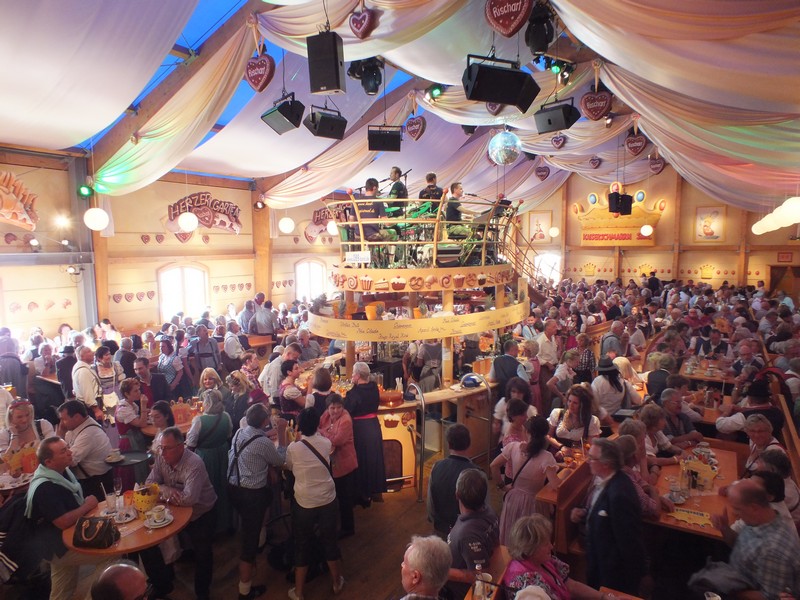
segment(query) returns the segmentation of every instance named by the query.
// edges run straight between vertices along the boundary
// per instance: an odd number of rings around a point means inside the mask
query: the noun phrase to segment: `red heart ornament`
[[[550,173],[549,167],[545,166],[536,167],[535,172],[536,176],[542,181],[546,180]]]
[[[6,233],[4,237],[5,242],[6,244],[10,244],[18,240],[17,236],[13,233]]]
[[[274,285],[278,288],[282,287],[281,286],[281,282],[280,281],[276,281],[275,283],[274,281]]]
[[[142,234],[144,235],[141,235],[141,239],[144,244],[148,244],[150,241],[151,240],[150,235],[146,234]]]
[[[284,287],[288,287],[287,284],[287,280],[283,280],[282,283]]]
[[[662,172],[666,165],[665,160],[661,157],[656,158],[651,158],[649,161],[649,169],[652,173],[656,175]]]
[[[487,112],[494,116],[498,115],[504,108],[506,105],[492,102],[488,102],[485,104]]]
[[[251,58],[247,61],[245,69],[245,78],[247,81],[256,92],[260,92],[264,90],[273,78],[275,67],[274,59],[269,54],[263,54],[256,57]]]
[[[203,235],[202,238],[201,238],[204,244],[209,244],[210,240],[210,239],[209,235]]]
[[[627,151],[633,156],[639,156],[645,148],[647,144],[647,138],[641,134],[629,136],[625,139],[625,146]]]
[[[407,133],[414,141],[418,141],[424,133],[426,128],[426,120],[422,115],[417,117],[413,117],[407,120],[405,127]]]
[[[567,140],[566,136],[562,135],[563,134],[559,134],[551,138],[551,142],[555,149],[561,149],[565,144]]]
[[[251,290],[252,284],[250,283],[246,283],[245,286],[246,290]]]
[[[191,238],[193,234],[193,232],[176,232],[175,235],[178,240],[182,243],[184,243],[188,242]]]
[[[226,285],[222,285],[221,288],[223,292],[227,292],[228,290],[228,286]]]
[[[244,285],[243,283],[239,283],[238,286],[237,285],[239,291],[243,291],[244,289]]]
[[[118,304],[119,303],[121,302],[122,298],[122,294],[114,294],[112,297],[113,301]]]
[[[145,297],[145,293],[143,292],[139,292],[135,294],[138,301],[143,301]]]
[[[157,234],[155,237],[156,242],[159,244],[163,243],[165,239],[165,236],[162,234]]]
[[[511,37],[518,32],[529,19],[533,6],[533,0],[487,0],[485,7],[485,17],[490,26],[497,32],[506,37]]]
[[[133,301],[134,295],[133,293],[126,293],[124,296],[126,301],[129,302],[129,303]]]
[[[580,101],[580,105],[583,115],[589,119],[594,121],[598,121],[610,112],[612,105],[612,94],[607,91],[601,91],[599,92],[590,92],[584,95]]]
[[[149,300],[152,300],[155,296],[155,291],[151,290],[149,291],[148,291],[146,295]]]
[[[594,156],[590,158],[589,162],[590,166],[594,169],[598,168],[602,162],[602,161],[599,157],[595,156]]]
[[[377,15],[375,11],[365,7],[362,11],[354,11],[350,16],[349,23],[351,30],[356,37],[362,40],[369,36],[377,25]]]
[[[289,280],[289,286],[292,286],[294,282],[294,280]]]

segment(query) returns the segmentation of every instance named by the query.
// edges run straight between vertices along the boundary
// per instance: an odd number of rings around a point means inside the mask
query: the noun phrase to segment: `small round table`
[[[113,467],[132,467],[137,465],[150,459],[151,457],[150,452],[140,451],[124,451],[120,454],[122,455],[122,460],[114,462],[112,461],[107,461],[105,462]]]

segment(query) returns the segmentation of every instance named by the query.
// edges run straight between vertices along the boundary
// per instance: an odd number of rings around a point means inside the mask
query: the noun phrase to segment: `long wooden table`
[[[141,518],[136,518],[131,522],[117,526],[121,535],[120,540],[108,549],[77,548],[72,544],[75,526],[70,527],[62,532],[62,540],[67,548],[83,554],[111,557],[138,551],[157,545],[178,533],[188,525],[192,514],[192,508],[170,505],[167,509],[173,514],[173,520],[169,525],[155,529],[145,528],[145,520]],[[102,502],[86,516],[99,516],[106,503]]]
[[[150,424],[146,426],[141,428],[141,433],[148,437],[154,438],[158,431],[157,426]],[[185,435],[189,430],[191,426],[192,422],[188,421],[183,423],[176,423],[176,425],[181,432]]]
[[[680,375],[696,382],[702,382],[720,385],[725,389],[726,384],[734,385],[734,377],[728,374],[728,370],[722,361],[701,359],[696,365],[690,364],[689,360],[685,360],[680,369]]]

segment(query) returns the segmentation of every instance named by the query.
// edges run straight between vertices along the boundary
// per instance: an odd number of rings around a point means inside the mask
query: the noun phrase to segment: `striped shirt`
[[[228,482],[232,485],[250,489],[259,489],[267,486],[267,472],[270,465],[279,467],[283,465],[285,461],[286,447],[280,447],[276,448],[273,442],[259,429],[248,425],[243,429],[239,430],[234,437],[228,455]],[[234,459],[236,450],[240,448],[253,437],[261,438],[249,443],[240,454],[238,460],[238,478]]]

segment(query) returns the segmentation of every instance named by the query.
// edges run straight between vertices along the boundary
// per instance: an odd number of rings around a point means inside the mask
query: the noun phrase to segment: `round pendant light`
[[[178,225],[183,233],[190,233],[196,230],[199,225],[199,221],[197,216],[192,212],[185,212],[178,216]]]
[[[295,224],[294,220],[290,217],[287,216],[280,219],[278,223],[278,227],[280,231],[285,234],[291,234],[295,228]]]
[[[647,237],[651,236],[654,232],[654,228],[650,225],[646,224],[641,227],[640,232],[642,236]]]
[[[560,234],[560,230],[557,226],[553,226],[549,228],[548,233],[551,238],[555,238],[559,236]]]
[[[335,221],[334,220],[330,220],[327,224],[326,229],[329,234],[333,236],[339,235],[338,234],[338,227]]]
[[[94,207],[96,208],[91,208],[86,211],[83,218],[85,224],[90,230],[97,231],[101,231],[108,226],[110,219],[105,210]]]

